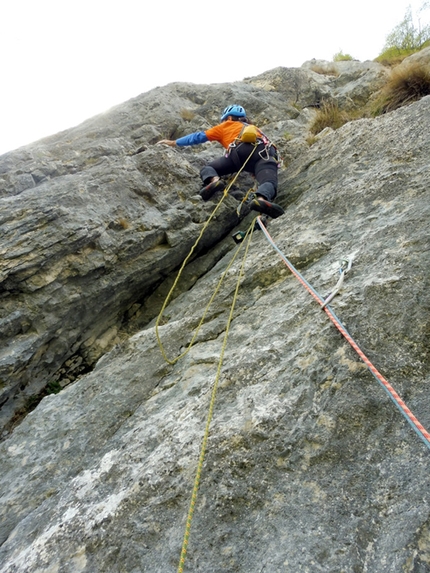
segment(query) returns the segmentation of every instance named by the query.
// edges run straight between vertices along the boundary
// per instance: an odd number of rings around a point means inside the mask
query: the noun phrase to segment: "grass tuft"
[[[399,66],[393,69],[387,82],[376,99],[372,107],[372,115],[375,116],[390,112],[401,107],[417,101],[423,97],[430,94],[430,71],[429,67],[418,63],[411,63],[408,65]]]
[[[339,128],[343,125],[348,122],[350,118],[346,112],[339,109],[337,103],[333,102],[323,102],[313,122],[310,127],[310,133],[314,135],[319,133],[327,127],[329,127],[335,130]]]
[[[118,225],[124,229],[126,230],[127,229],[130,227],[130,224],[128,220],[124,218],[119,218],[118,221]]]
[[[185,109],[185,108],[181,110],[180,114],[182,119],[186,121],[192,121],[196,116],[195,112],[189,109]]]
[[[315,144],[318,140],[318,138],[314,135],[308,135],[306,139],[306,141],[309,146],[310,147]]]

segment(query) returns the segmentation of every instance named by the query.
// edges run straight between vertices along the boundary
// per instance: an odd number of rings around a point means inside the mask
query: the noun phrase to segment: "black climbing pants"
[[[200,175],[205,185],[208,183],[212,177],[230,175],[240,170],[246,161],[246,164],[243,170],[254,175],[258,183],[257,194],[270,201],[274,199],[277,195],[278,175],[278,165],[275,159],[276,151],[272,146],[267,149],[264,143],[260,143],[254,150],[248,161],[247,160],[252,151],[254,146],[248,143],[241,143],[235,147],[231,148],[229,154],[214,160],[201,169]]]

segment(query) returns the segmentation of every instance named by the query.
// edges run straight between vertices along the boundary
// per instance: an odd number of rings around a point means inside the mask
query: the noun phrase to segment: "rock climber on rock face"
[[[210,141],[219,141],[227,151],[224,156],[212,161],[201,169],[200,175],[204,185],[200,192],[201,197],[206,201],[210,199],[214,193],[225,189],[225,183],[219,178],[243,170],[255,176],[258,186],[255,196],[250,200],[249,208],[274,218],[281,216],[284,212],[280,206],[273,202],[277,194],[278,172],[277,150],[257,127],[257,138],[255,144],[239,140],[244,127],[250,124],[244,108],[239,105],[229,105],[224,110],[221,117],[221,123],[205,131],[195,132],[175,140],[162,140],[157,143],[177,147],[201,144]]]

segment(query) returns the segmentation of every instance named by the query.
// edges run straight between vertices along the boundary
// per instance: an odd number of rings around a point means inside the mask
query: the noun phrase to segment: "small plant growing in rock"
[[[186,121],[192,121],[196,116],[195,112],[191,110],[183,108],[180,113],[182,119]]]
[[[333,60],[334,62],[343,61],[350,61],[354,59],[351,55],[347,54],[344,54],[340,49],[340,51],[335,54],[334,53]]]
[[[318,139],[315,135],[309,135],[306,137],[306,141],[310,148]]]
[[[130,223],[126,218],[122,217],[119,218],[110,222],[108,226],[109,229],[112,229],[116,231],[126,230],[130,228]]]
[[[124,218],[120,218],[118,221],[119,226],[123,228],[124,229],[128,229],[130,226],[130,224],[128,220]]]
[[[59,393],[62,389],[62,388],[58,381],[52,381],[47,385],[46,389],[46,393],[49,395],[50,394],[55,394]]]
[[[290,105],[300,112],[303,110],[302,106],[297,102],[290,102]]]
[[[403,65],[399,66],[393,69],[387,82],[376,99],[372,107],[372,116],[380,115],[417,101],[423,97],[430,94],[430,68],[419,63],[412,63],[407,66]]]
[[[310,127],[311,134],[315,135],[319,133],[328,126],[333,129],[337,129],[349,121],[349,117],[347,113],[339,109],[339,108],[336,102],[323,102],[313,122]]]

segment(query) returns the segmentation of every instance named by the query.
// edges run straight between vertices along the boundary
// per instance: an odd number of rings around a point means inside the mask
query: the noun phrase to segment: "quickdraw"
[[[333,290],[325,299],[323,304],[322,304],[321,308],[324,309],[326,305],[330,302],[339,291],[343,284],[346,273],[351,269],[352,263],[352,257],[350,257],[341,261],[340,262],[340,267],[339,269],[340,277]]]

